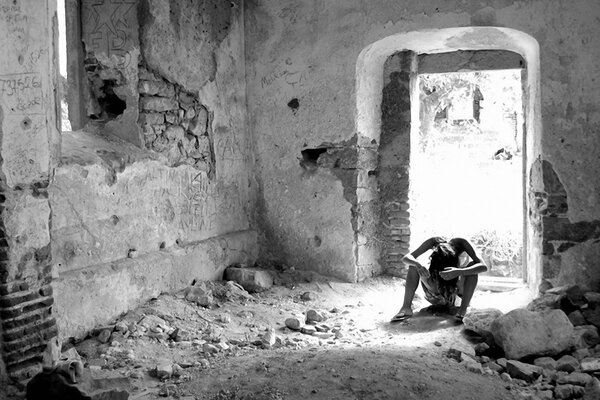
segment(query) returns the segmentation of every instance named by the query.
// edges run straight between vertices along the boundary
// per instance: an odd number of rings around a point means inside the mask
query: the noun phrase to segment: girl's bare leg
[[[473,275],[469,275],[461,277],[463,281],[463,291],[462,295],[461,304],[457,312],[457,316],[458,315],[464,316],[470,303],[477,285],[478,281],[478,274]]]

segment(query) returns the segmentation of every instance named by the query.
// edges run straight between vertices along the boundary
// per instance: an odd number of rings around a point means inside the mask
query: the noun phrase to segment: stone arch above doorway
[[[397,33],[381,39],[364,48],[359,55],[356,66],[356,125],[359,167],[357,172],[357,211],[359,223],[355,236],[355,257],[357,261],[357,270],[361,272],[361,264],[376,264],[380,254],[378,241],[369,240],[369,235],[377,231],[379,205],[377,203],[378,178],[372,167],[377,158],[381,135],[381,99],[384,82],[383,70],[386,59],[393,54],[404,51],[420,54],[445,53],[462,50],[501,50],[514,52],[522,56],[526,64],[526,76],[524,76],[523,94],[525,122],[524,165],[524,183],[529,181],[532,162],[541,154],[541,126],[539,80],[539,46],[536,40],[528,34],[512,29],[496,27],[462,27],[458,28],[435,29]],[[526,280],[532,289],[536,289],[541,279],[541,244],[539,233],[526,217],[524,229],[525,236],[524,257],[527,261],[528,269]],[[529,196],[525,195],[524,206],[528,210]],[[412,115],[410,121],[418,121],[418,116]],[[529,193],[530,187],[525,187],[525,193]],[[370,166],[363,169],[359,166]]]

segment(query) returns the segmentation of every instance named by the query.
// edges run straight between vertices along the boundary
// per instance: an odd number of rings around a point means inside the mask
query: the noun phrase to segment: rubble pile
[[[583,291],[577,286],[565,286],[550,289],[529,304],[526,309],[517,309],[505,314],[493,309],[477,310],[467,315],[464,320],[465,328],[480,335],[482,342],[475,346],[473,353],[450,348],[446,353],[447,357],[456,359],[470,371],[483,374],[498,375],[504,380],[519,387],[523,398],[540,399],[600,399],[600,338],[597,331],[600,326],[600,293]],[[500,348],[506,357],[493,358]]]
[[[153,396],[190,399],[195,395],[185,391],[202,376],[208,376],[221,368],[231,356],[249,356],[253,358],[280,354],[287,358],[290,351],[303,350],[315,355],[317,351],[341,348],[355,348],[375,344],[379,346],[398,346],[402,337],[421,322],[427,324],[439,317],[432,315],[410,321],[399,335],[377,328],[373,323],[376,319],[366,317],[378,309],[355,299],[348,301],[346,296],[326,304],[324,290],[335,292],[338,287],[330,281],[326,286],[312,281],[309,292],[275,284],[268,289],[249,292],[244,288],[242,278],[249,277],[253,284],[257,281],[251,268],[235,266],[246,271],[238,276],[239,281],[197,282],[176,294],[163,294],[145,305],[122,316],[112,324],[94,329],[86,340],[75,345],[86,370],[93,374],[110,373],[128,380],[135,398],[149,393]],[[576,286],[551,289],[524,309],[517,309],[505,314],[495,309],[471,310],[464,319],[465,329],[476,333],[476,345],[460,342],[460,329],[454,326],[433,335],[432,342],[422,341],[423,347],[416,347],[423,356],[426,352],[446,364],[455,364],[454,371],[460,373],[461,367],[472,373],[489,377],[499,383],[503,379],[506,388],[517,397],[535,399],[600,399],[600,340],[597,321],[593,318],[600,307],[600,294],[592,292],[582,293]],[[288,270],[273,274],[275,283]]]
[[[89,337],[76,345],[86,369],[96,373],[104,371],[116,372],[122,376],[132,380],[134,391],[153,390],[162,396],[186,396],[178,391],[179,384],[190,380],[194,375],[208,369],[226,357],[254,351],[282,349],[295,350],[313,346],[324,346],[344,338],[341,329],[342,322],[330,321],[330,315],[341,314],[337,308],[328,311],[306,308],[306,302],[317,297],[311,292],[303,292],[294,299],[297,310],[274,326],[271,321],[264,324],[257,323],[257,317],[248,305],[258,303],[262,300],[249,293],[238,283],[231,281],[217,282],[199,282],[174,295],[163,294],[139,309],[131,311],[112,324],[95,328]]]

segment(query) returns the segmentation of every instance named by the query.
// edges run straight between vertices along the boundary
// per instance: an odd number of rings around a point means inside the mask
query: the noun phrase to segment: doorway
[[[403,117],[403,124],[410,124],[410,132],[403,131],[403,141],[410,147],[419,142],[420,118],[418,80],[420,74],[497,70],[498,66],[489,67],[467,53],[503,52],[516,55],[520,66],[499,67],[501,69],[521,69],[522,105],[522,123],[517,119],[516,124],[522,127],[521,163],[513,161],[513,169],[520,169],[519,180],[522,192],[520,196],[522,229],[522,265],[528,266],[520,281],[526,281],[530,289],[536,291],[542,277],[540,228],[530,210],[532,183],[539,179],[538,171],[532,168],[534,162],[541,154],[541,125],[539,87],[539,44],[527,34],[509,28],[479,27],[465,27],[400,33],[382,39],[364,48],[357,61],[357,120],[359,168],[357,172],[357,214],[359,223],[356,230],[355,243],[357,270],[364,264],[371,262],[377,263],[386,272],[392,267],[402,268],[401,256],[417,240],[412,222],[411,204],[406,205],[402,202],[382,201],[380,182],[389,178],[382,168],[382,157],[396,157],[405,167],[396,168],[396,173],[405,181],[408,173],[408,183],[412,182],[413,164],[410,159],[414,153],[408,155],[386,150],[385,145],[387,139],[382,118],[382,93],[391,78],[389,70],[385,71],[386,61],[395,54],[402,54],[399,64],[408,75],[408,84],[410,111],[408,118]],[[432,60],[445,54],[459,54],[456,65],[463,65],[452,70],[439,69],[448,63],[429,62],[419,57],[430,56]],[[398,229],[392,225],[385,207],[397,214],[397,220],[408,225]],[[377,231],[376,240],[369,240],[365,233]],[[377,169],[373,169],[373,154],[377,154]],[[406,85],[404,74],[397,76],[402,84]],[[482,121],[485,111],[481,108],[478,118]],[[504,145],[493,151],[492,157]],[[462,58],[467,54],[467,62]],[[473,69],[471,61],[477,65]]]
[[[473,245],[489,269],[484,275],[499,278],[506,282],[523,279],[526,264],[523,258],[524,185],[523,174],[523,118],[521,69],[506,69],[420,74],[416,75],[419,104],[419,121],[417,134],[412,136],[418,142],[411,145],[409,198],[411,229],[411,248],[415,248],[426,238],[434,236],[466,238]]]

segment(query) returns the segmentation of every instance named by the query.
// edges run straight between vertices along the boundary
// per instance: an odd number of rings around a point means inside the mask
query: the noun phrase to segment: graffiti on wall
[[[116,58],[118,67],[127,67],[133,61],[137,64],[137,60],[133,60],[130,51],[133,45],[132,36],[137,31],[136,12],[137,0],[84,0],[82,9],[83,31],[83,37],[88,51],[92,51],[96,54],[103,54],[110,58]]]
[[[50,52],[47,40],[47,21],[45,13],[36,11],[37,4],[17,1],[0,5],[0,47],[4,52],[4,61],[0,78],[0,120],[3,132],[2,143],[4,161],[3,168],[10,186],[39,178],[43,171],[47,155],[48,106],[47,92],[48,88],[47,71]]]
[[[5,110],[13,114],[43,114],[42,101],[42,97],[41,76],[36,73],[23,73],[19,74],[0,75],[0,96]]]
[[[192,170],[183,171],[179,169],[161,169],[148,174],[138,180],[130,187],[125,187],[125,194],[135,194],[140,186],[150,190],[154,192],[153,199],[168,199],[168,207],[160,205],[153,208],[157,218],[161,219],[172,220],[177,228],[189,233],[196,232],[213,232],[235,222],[243,208],[239,190],[241,182],[234,182],[227,184],[216,184],[208,179],[205,173]],[[164,211],[173,215],[165,219]],[[140,204],[131,204],[133,208],[138,208]]]
[[[271,86],[275,81],[281,80],[293,87],[301,84],[307,80],[308,72],[298,67],[291,58],[288,58],[280,63],[270,72],[262,77],[260,81],[262,89]]]

